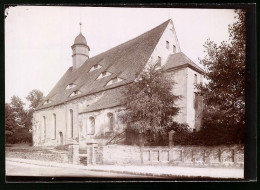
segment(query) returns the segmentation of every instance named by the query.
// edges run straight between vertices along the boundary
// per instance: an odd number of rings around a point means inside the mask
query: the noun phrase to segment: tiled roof
[[[170,55],[168,59],[166,64],[164,65],[164,69],[166,70],[175,69],[183,67],[190,67],[195,70],[202,74],[204,74],[204,70],[197,65],[184,54],[185,53],[180,52],[175,54]]]
[[[155,28],[131,40],[113,48],[94,57],[87,60],[81,67],[74,71],[71,66],[51,91],[46,97],[44,101],[38,106],[37,110],[61,104],[67,101],[90,94],[102,91],[131,82],[135,79],[138,74],[142,71],[144,67],[151,55],[160,38],[167,26],[170,21],[170,19]],[[106,85],[111,79],[117,77],[125,80],[111,85]],[[96,79],[103,71],[107,71],[113,74],[106,77],[96,80]],[[101,68],[90,72],[89,71],[96,63],[102,66]],[[82,94],[71,97],[69,96],[74,90],[79,90]],[[76,85],[74,88],[68,89],[66,91],[66,87],[72,83]],[[43,105],[45,100],[51,100],[51,103]]]
[[[85,113],[97,110],[114,107],[122,105],[123,96],[122,93],[124,89],[124,86],[123,86],[108,90],[103,93],[101,98],[98,99],[98,101],[90,105],[86,108],[79,113]],[[195,70],[203,74],[205,72],[187,57],[184,53],[180,52],[180,53],[173,54],[169,56],[167,63],[164,65],[163,69],[166,70],[176,69],[184,67],[190,67]]]
[[[91,112],[91,111],[114,107],[122,105],[123,96],[122,93],[124,89],[125,86],[121,86],[121,87],[114,88],[103,92],[100,98],[94,103],[93,103],[80,112],[81,113]]]

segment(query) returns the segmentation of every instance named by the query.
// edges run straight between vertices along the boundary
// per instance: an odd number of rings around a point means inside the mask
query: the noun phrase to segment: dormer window
[[[82,93],[78,90],[74,91],[70,96],[70,97],[75,96],[80,94]]]
[[[76,87],[76,85],[72,83],[70,84],[66,87],[66,89],[70,89]]]
[[[117,83],[122,81],[123,79],[117,77],[115,78],[114,78],[107,83],[107,85],[109,85]]]
[[[101,73],[97,79],[100,79],[108,76],[112,74],[112,73],[105,71]]]
[[[90,72],[95,70],[101,68],[102,66],[98,64],[96,64],[93,66],[92,67],[90,70]]]
[[[50,101],[49,99],[45,101],[44,104],[45,105],[51,103],[51,99]]]
[[[166,41],[166,48],[169,49],[169,41]]]

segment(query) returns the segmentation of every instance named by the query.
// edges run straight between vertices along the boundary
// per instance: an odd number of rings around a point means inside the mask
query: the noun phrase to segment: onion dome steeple
[[[73,69],[78,69],[89,57],[89,53],[90,49],[88,45],[87,44],[86,38],[82,35],[81,31],[81,27],[82,23],[80,21],[80,34],[75,38],[74,43],[71,47],[73,52],[72,54],[73,62]]]

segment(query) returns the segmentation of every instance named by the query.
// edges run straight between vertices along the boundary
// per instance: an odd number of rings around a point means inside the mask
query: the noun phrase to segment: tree
[[[37,90],[32,90],[28,95],[26,98],[30,103],[29,109],[24,109],[24,107],[25,103],[17,96],[12,96],[10,104],[6,103],[5,104],[5,130],[7,143],[33,142],[32,141],[32,136],[31,132],[32,124],[33,112],[35,109],[39,104],[43,98],[43,94],[41,91]]]
[[[43,99],[44,98],[43,93],[39,90],[35,89],[31,91],[26,98],[30,103],[29,107],[32,109],[35,109]]]
[[[198,86],[202,95],[204,96],[206,107],[203,117],[203,127],[209,129],[209,130],[204,130],[210,132],[210,128],[217,128],[224,133],[231,133],[227,140],[242,142],[243,140],[243,129],[245,122],[245,64],[246,42],[245,10],[235,10],[237,20],[233,25],[229,26],[229,34],[230,38],[229,41],[223,41],[219,46],[211,40],[207,40],[205,46],[207,55],[199,62],[204,65],[206,70],[206,78],[209,82],[203,85]]]
[[[15,116],[13,111],[9,104],[7,103],[5,103],[5,133],[8,140],[13,134],[14,134],[15,130],[18,126],[15,120]]]
[[[179,108],[175,107],[175,101],[180,98],[180,97],[173,94],[172,91],[174,83],[162,70],[155,66],[151,66],[139,75],[135,81],[127,86],[124,92],[124,97],[123,104],[125,107],[125,111],[123,115],[123,120],[127,125],[127,129],[137,132],[144,135],[146,140],[152,139],[156,141],[157,137],[161,134],[165,134],[165,129],[170,126],[173,121],[173,117],[179,112]]]
[[[22,128],[25,127],[26,110],[25,112],[24,107],[25,103],[17,96],[12,96],[11,98],[10,107],[11,109],[10,110],[12,113],[14,117],[14,121],[15,120],[17,125]]]

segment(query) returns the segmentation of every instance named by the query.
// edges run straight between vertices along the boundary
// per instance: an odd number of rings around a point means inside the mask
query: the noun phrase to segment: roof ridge
[[[155,30],[165,24],[171,21],[171,19],[168,19],[168,20],[157,26],[151,29],[150,30],[143,33],[127,41],[117,45],[113,47],[98,54],[93,57],[90,58],[84,62],[85,63],[81,65],[83,65],[89,60],[94,58],[102,54],[112,50],[120,46],[136,39],[142,36],[143,36],[148,33],[154,30]]]

